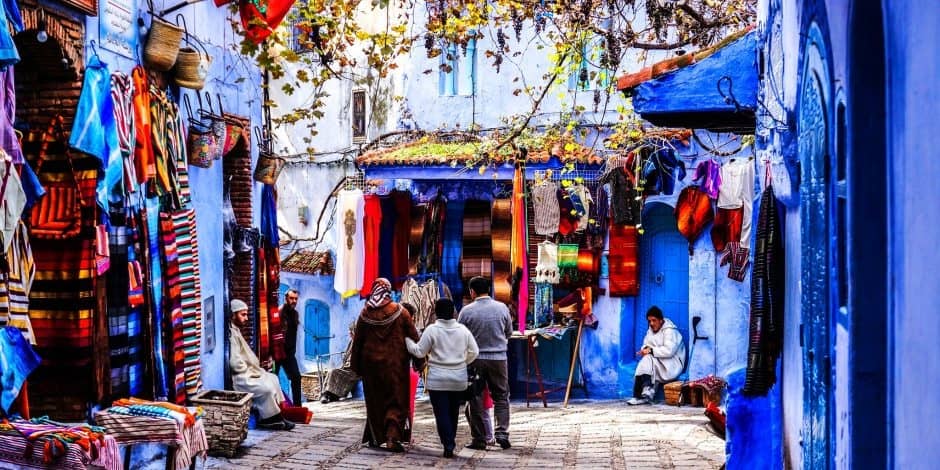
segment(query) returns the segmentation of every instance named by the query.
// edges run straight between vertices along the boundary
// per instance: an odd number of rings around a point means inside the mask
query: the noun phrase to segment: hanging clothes
[[[740,220],[740,235],[739,239],[728,238],[729,242],[736,241],[745,247],[750,247],[751,223],[753,207],[754,185],[755,174],[754,169],[754,163],[752,159],[734,159],[722,166],[720,174],[721,182],[717,205],[720,213],[716,215],[716,226],[719,218],[724,221],[722,225],[727,227],[728,233],[735,233],[737,229],[729,224],[736,222],[736,217],[725,217],[720,214],[724,210],[742,209]]]
[[[535,285],[534,319],[531,326],[538,328],[552,324],[554,316],[553,295],[554,296],[553,286],[551,284],[537,281]]]
[[[698,182],[700,189],[706,193],[713,200],[719,197],[721,182],[721,164],[717,161],[711,158],[698,164],[693,178],[693,182]]]
[[[122,162],[123,199],[128,202],[130,194],[138,190],[138,184],[136,176],[137,172],[134,159],[135,134],[134,125],[134,99],[133,81],[129,75],[116,71],[111,77],[111,92],[113,104],[115,124],[118,136],[118,141]]]
[[[173,228],[178,255],[182,336],[183,370],[187,397],[191,398],[202,389],[201,370],[201,350],[202,328],[200,265],[196,232],[196,216],[194,208],[172,213]]]
[[[418,272],[420,274],[431,273],[439,273],[441,269],[441,258],[443,246],[442,239],[443,232],[446,221],[446,200],[440,194],[427,205],[424,220],[424,224],[421,253]]]
[[[463,284],[460,269],[460,262],[462,254],[463,244],[464,201],[447,201],[444,226],[441,271],[441,280],[450,287],[455,305],[459,307],[463,292]]]
[[[672,149],[659,149],[652,153],[644,163],[644,168],[643,175],[646,182],[645,189],[646,194],[651,195],[661,194],[669,196],[673,194],[677,181],[684,179],[686,175],[685,164],[681,160],[677,159],[676,154]]]
[[[558,188],[557,184],[549,180],[543,180],[532,187],[531,191],[534,216],[535,233],[539,235],[551,236],[558,232],[560,216],[560,208],[558,198]]]
[[[150,87],[145,69],[141,66],[136,66],[132,72],[132,83],[133,121],[135,126],[134,141],[134,158],[137,184],[142,184],[156,177],[156,168],[154,158],[152,120],[150,97]]]
[[[167,357],[172,359],[168,364],[172,381],[170,385],[170,401],[181,405],[186,403],[185,378],[185,358],[183,332],[182,291],[180,276],[179,253],[174,226],[171,214],[162,211],[159,216],[159,234],[162,248],[164,272],[164,313],[169,316],[169,332],[163,345]]]
[[[385,278],[391,281],[394,286],[395,280],[395,276],[393,275],[394,243],[397,220],[394,201],[389,195],[379,196],[382,217],[380,223],[379,252],[379,277]]]
[[[360,296],[364,298],[371,294],[371,287],[374,280],[379,276],[380,248],[381,228],[383,223],[382,206],[379,196],[372,194],[364,195],[364,216],[363,220],[364,250],[363,282],[360,291]]]
[[[576,183],[568,189],[569,193],[577,196],[577,201],[581,203],[581,208],[578,212],[580,216],[576,228],[576,232],[583,232],[589,227],[591,206],[593,205],[594,200],[589,189],[583,183]]]
[[[610,170],[599,179],[599,183],[606,183],[610,185],[610,195],[611,199],[610,210],[612,223],[619,225],[636,225],[640,223],[643,203],[641,194],[636,189],[635,178],[631,170],[625,167],[618,167]]]
[[[9,271],[4,275],[0,275],[0,282],[5,282],[5,302],[0,305],[0,326],[8,325],[17,328],[28,342],[35,345],[36,341],[35,335],[29,315],[29,294],[35,273],[35,267],[26,226],[22,221],[18,221],[18,226],[14,233],[12,242],[9,249],[6,253],[6,261]]]
[[[786,286],[785,255],[780,222],[772,185],[768,185],[761,198],[758,220],[756,245],[751,283],[748,359],[743,393],[749,395],[764,395],[776,381],[776,362],[783,348],[783,335]]]
[[[638,260],[638,243],[636,227],[624,225],[612,224],[610,230],[608,264],[609,268],[609,295],[613,297],[634,296],[639,294]]]
[[[0,379],[0,410],[5,414],[9,413],[11,405],[18,395],[26,378],[40,365],[40,359],[29,342],[25,340],[19,330],[10,326],[0,328]]]
[[[2,236],[2,252],[6,253],[10,248],[14,233],[19,225],[20,220],[26,205],[26,194],[23,189],[18,173],[13,162],[5,152],[0,149],[0,206],[4,210],[0,220],[0,236]]]
[[[491,217],[491,207],[489,201],[475,200],[466,201],[463,224],[463,248],[461,261],[462,277],[466,281],[475,276],[492,277],[492,259],[493,255],[491,233],[492,228]]]
[[[609,199],[608,194],[603,185],[596,181],[591,183],[595,188],[594,204],[592,204],[589,213],[589,220],[585,232],[585,248],[601,251],[604,249],[607,236],[607,229],[609,225]]]
[[[560,280],[560,276],[558,262],[558,245],[550,241],[546,240],[538,244],[538,255],[535,273],[535,282],[540,283],[557,284]]]
[[[25,162],[20,142],[14,128],[16,108],[15,83],[14,67],[7,67],[4,69],[0,70],[0,106],[3,106],[0,110],[0,148],[4,151],[13,159],[13,163],[19,165]]]
[[[517,312],[518,329],[524,332],[526,325],[526,320],[529,304],[529,265],[527,257],[528,240],[527,233],[527,214],[526,209],[524,172],[522,166],[517,166],[514,173],[512,195],[512,205],[511,209],[512,221],[511,256],[510,272],[512,277],[512,296]]]
[[[422,283],[410,278],[403,283],[400,303],[408,303],[416,308],[416,313],[413,319],[416,328],[421,331],[427,326],[436,322],[435,307],[435,302],[441,298],[452,299],[451,292],[447,285],[440,282],[434,279],[430,279]]]
[[[336,257],[334,284],[334,288],[344,299],[358,293],[362,285],[364,256],[364,239],[362,223],[364,211],[364,196],[362,191],[358,189],[341,190],[337,197],[336,208],[337,219],[335,223]]]
[[[20,57],[12,36],[8,27],[0,28],[0,69],[7,69],[14,65],[20,61]],[[25,28],[19,10],[18,6],[14,0],[4,0],[4,2],[0,2],[0,19],[4,19],[4,24],[9,23],[12,27],[14,33],[22,32]]]
[[[391,254],[392,262],[391,277],[388,278],[396,291],[400,289],[409,272],[409,246],[412,224],[411,216],[412,212],[412,196],[410,192],[395,189],[389,193],[394,209],[394,215],[393,219],[395,223]]]

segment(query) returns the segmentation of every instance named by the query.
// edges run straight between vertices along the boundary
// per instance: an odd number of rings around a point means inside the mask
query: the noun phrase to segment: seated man
[[[284,419],[281,414],[281,404],[285,399],[278,377],[263,369],[259,360],[243,337],[239,328],[247,324],[248,320],[248,307],[246,303],[237,299],[233,299],[230,304],[232,313],[232,323],[230,327],[230,349],[229,364],[232,374],[233,388],[238,391],[253,393],[252,399],[254,408],[258,411],[260,419],[257,425],[262,428],[276,430],[289,430],[293,428],[294,424]]]
[[[636,353],[642,357],[638,364],[635,372],[634,397],[627,401],[630,405],[635,405],[648,403],[653,400],[656,385],[672,382],[682,373],[685,363],[686,350],[681,333],[670,319],[664,319],[662,311],[654,305],[647,312],[646,316],[649,328],[643,341],[643,347]]]

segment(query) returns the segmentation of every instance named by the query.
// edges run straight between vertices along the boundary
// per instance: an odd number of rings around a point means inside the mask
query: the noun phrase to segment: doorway
[[[645,232],[640,238],[640,291],[637,299],[635,331],[633,351],[639,349],[647,330],[645,312],[652,306],[657,306],[662,310],[665,317],[673,321],[682,334],[684,340],[688,345],[689,291],[689,266],[688,241],[679,233],[673,207],[666,204],[656,202],[645,205],[643,219]]]

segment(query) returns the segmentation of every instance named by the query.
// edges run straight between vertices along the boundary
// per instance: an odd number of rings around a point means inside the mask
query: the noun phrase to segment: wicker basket
[[[681,404],[682,390],[685,382],[680,381],[675,381],[665,384],[664,387],[665,403],[668,405],[677,406]]]
[[[309,401],[315,401],[320,399],[321,388],[320,377],[318,373],[314,372],[306,373],[301,375],[301,386],[304,397]],[[326,375],[326,371],[324,371],[324,376]]]
[[[155,16],[152,21],[151,27],[144,50],[144,61],[150,69],[161,71],[168,71],[173,67],[176,62],[180,47],[180,42],[184,33],[184,28],[165,21]]]
[[[193,405],[200,406],[205,410],[204,425],[209,448],[208,453],[214,456],[233,457],[236,450],[240,444],[247,436],[247,428],[251,407],[252,393],[222,390],[208,390],[200,393],[191,399]]]

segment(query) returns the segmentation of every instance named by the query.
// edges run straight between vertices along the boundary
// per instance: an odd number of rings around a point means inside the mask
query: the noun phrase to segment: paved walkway
[[[492,446],[487,452],[462,448],[469,440],[469,429],[462,417],[458,434],[458,453],[455,459],[441,459],[442,449],[437,437],[430,405],[426,402],[417,404],[414,442],[408,453],[396,454],[359,445],[365,413],[363,401],[344,401],[327,405],[311,404],[314,415],[311,425],[299,425],[291,432],[251,431],[238,455],[232,459],[209,458],[205,469],[301,469],[326,468],[345,469],[378,468],[385,470],[423,467],[473,469],[558,468],[617,469],[717,469],[724,463],[724,441],[708,432],[702,408],[678,408],[664,405],[629,407],[622,401],[575,401],[565,410],[555,403],[546,408],[513,403],[510,432],[513,448],[504,451]]]

